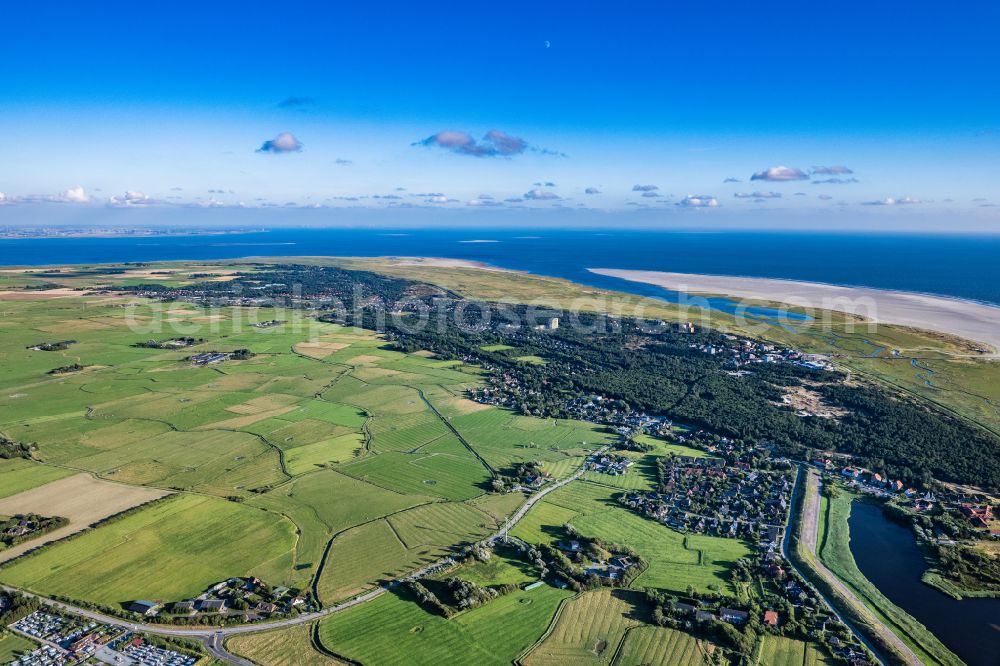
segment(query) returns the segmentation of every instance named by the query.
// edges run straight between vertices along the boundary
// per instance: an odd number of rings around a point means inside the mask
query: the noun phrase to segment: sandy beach
[[[637,270],[589,268],[591,272],[630,281],[651,284],[671,290],[691,294],[716,295],[786,304],[797,307],[852,313],[882,323],[893,324],[948,334],[991,346],[995,351],[1000,349],[1000,307],[964,300],[916,293],[776,279],[692,274]]]

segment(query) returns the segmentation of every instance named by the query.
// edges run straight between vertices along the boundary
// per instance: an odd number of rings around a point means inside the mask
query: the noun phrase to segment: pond
[[[886,518],[879,506],[865,502],[854,502],[850,517],[850,548],[859,569],[885,596],[924,625],[953,652],[971,666],[997,666],[1000,662],[1000,599],[967,599],[958,601],[921,582],[927,564],[911,530]]]

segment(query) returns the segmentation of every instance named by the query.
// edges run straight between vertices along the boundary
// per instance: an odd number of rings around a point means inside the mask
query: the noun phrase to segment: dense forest
[[[368,272],[295,265],[269,265],[228,282],[204,282],[185,288],[144,285],[126,288],[134,292],[210,302],[232,302],[250,295],[280,305],[305,306],[328,311],[321,318],[380,330],[404,350],[428,349],[443,357],[481,363],[493,379],[516,377],[512,406],[523,413],[546,417],[569,417],[568,403],[582,395],[597,394],[619,401],[623,409],[665,416],[678,422],[732,437],[761,443],[768,442],[792,456],[807,456],[807,449],[836,450],[858,456],[862,463],[910,483],[928,482],[930,477],[1000,489],[1000,438],[930,406],[871,385],[845,382],[842,373],[812,369],[791,363],[756,363],[749,371],[733,372],[730,353],[705,353],[707,347],[725,350],[733,346],[732,337],[707,329],[686,330],[674,325],[601,315],[562,312],[503,304],[470,302],[437,287]],[[800,416],[780,402],[789,389],[807,385],[826,404],[842,413],[838,418]],[[554,329],[545,325],[550,317],[560,317],[563,324]],[[517,360],[529,356],[544,359],[544,365]],[[512,349],[483,351],[491,345],[503,345]]]

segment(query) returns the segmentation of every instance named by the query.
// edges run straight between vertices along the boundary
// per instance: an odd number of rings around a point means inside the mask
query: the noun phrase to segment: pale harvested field
[[[284,414],[298,409],[297,405],[290,405],[285,407],[277,408],[269,411],[246,414],[228,419],[211,423],[194,428],[198,430],[236,430],[247,427],[268,418],[280,416]]]
[[[299,625],[290,628],[267,632],[238,635],[226,641],[226,647],[237,654],[250,658],[256,663],[271,666],[326,666],[345,663],[326,656],[312,648],[310,637],[312,625]]]
[[[351,346],[347,343],[317,341],[311,342],[302,342],[298,343],[293,346],[294,351],[303,355],[318,359],[324,359],[332,353]]]
[[[58,289],[21,291],[17,290],[8,290],[0,291],[0,300],[22,301],[57,298],[77,297],[87,295],[87,292],[66,288],[56,288]]]
[[[383,360],[382,357],[373,355],[361,355],[350,358],[347,361],[348,364],[355,365],[374,363]]]
[[[293,405],[300,400],[300,397],[286,394],[272,394],[255,398],[242,403],[228,407],[227,411],[237,414],[247,415],[263,413]]]
[[[135,269],[127,270],[119,275],[119,277],[130,278],[148,278],[172,276],[178,273],[178,270],[166,269],[161,268],[159,269],[147,269],[143,270],[139,269]]]
[[[135,487],[101,480],[82,473],[64,478],[0,500],[0,515],[11,515],[30,512],[45,516],[61,516],[70,520],[69,524],[64,527],[0,552],[0,563],[8,561],[40,545],[60,539],[85,529],[94,523],[138,505],[166,496],[171,493],[159,489]]]
[[[458,415],[465,415],[485,410],[492,409],[491,405],[476,402],[467,398],[455,396],[447,398],[437,398],[436,402],[443,408]]]

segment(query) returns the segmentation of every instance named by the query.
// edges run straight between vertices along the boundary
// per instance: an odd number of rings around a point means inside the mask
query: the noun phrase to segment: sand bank
[[[689,294],[709,294],[786,304],[799,307],[852,313],[879,322],[944,333],[991,346],[995,350],[1000,350],[1000,307],[966,300],[917,293],[776,279],[691,274],[637,270],[591,268],[590,272],[635,282],[650,284]]]

